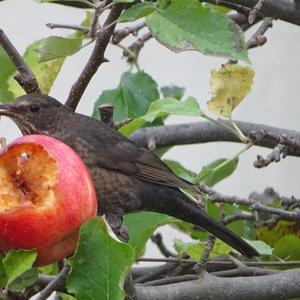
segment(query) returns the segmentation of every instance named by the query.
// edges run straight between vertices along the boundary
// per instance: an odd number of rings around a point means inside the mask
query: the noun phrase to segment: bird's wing
[[[188,182],[178,177],[171,171],[169,167],[150,151],[143,147],[137,145],[126,138],[111,128],[106,127],[102,128],[100,127],[98,132],[90,133],[85,137],[93,139],[85,146],[93,145],[94,148],[92,152],[97,156],[94,158],[99,166],[133,176],[141,180],[142,180],[171,187],[182,188],[193,191],[197,191],[196,187]]]

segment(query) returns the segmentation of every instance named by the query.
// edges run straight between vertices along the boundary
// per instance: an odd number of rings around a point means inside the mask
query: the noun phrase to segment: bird
[[[191,200],[183,190],[199,194],[198,187],[180,178],[172,172],[168,166],[150,150],[131,141],[116,130],[103,122],[82,114],[76,113],[65,106],[57,100],[47,95],[35,94],[28,94],[19,97],[11,102],[0,105],[0,115],[10,117],[16,124],[23,135],[36,134],[51,136],[70,146],[84,162],[93,180],[98,200],[98,215],[103,215],[113,231],[121,241],[128,242],[128,231],[123,224],[123,215],[140,211],[151,211],[165,214],[199,226],[223,241],[242,254],[249,257],[260,255],[255,249],[235,233],[212,218],[203,210],[199,204]]]

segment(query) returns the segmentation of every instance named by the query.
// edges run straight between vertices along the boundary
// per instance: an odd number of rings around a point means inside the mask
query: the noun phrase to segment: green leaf
[[[4,267],[7,277],[7,286],[29,269],[31,269],[34,262],[37,256],[37,254],[35,250],[11,250],[6,256],[3,260],[3,263]]]
[[[82,45],[82,39],[75,39],[67,38],[56,36],[51,36],[47,38],[42,40],[41,44],[39,46],[36,50],[38,53],[40,58],[40,62],[44,62],[59,58],[64,58],[68,56],[72,55],[80,50]]]
[[[53,264],[48,265],[41,267],[39,267],[38,270],[39,272],[44,274],[47,275],[57,275],[58,271],[57,264],[55,263]]]
[[[186,243],[179,239],[174,240],[174,247],[177,253],[180,255],[186,254],[190,256],[193,260],[198,261],[199,261],[202,255],[205,248],[205,246],[204,242],[190,242]],[[214,247],[210,254],[210,258],[222,255],[226,255],[230,253],[231,251],[235,251],[231,247],[222,241],[217,239],[215,243]]]
[[[144,17],[152,13],[156,9],[157,5],[156,3],[142,2],[144,3],[139,3],[125,10],[119,19],[119,22],[131,22],[143,17]]]
[[[223,159],[219,159],[203,167],[201,171],[196,177],[194,180],[194,184],[198,183],[199,182],[203,182],[210,187],[229,176],[233,173],[236,168],[238,164],[238,158],[234,158],[229,160]]]
[[[223,14],[229,13],[232,9],[226,7],[213,4],[207,3],[203,3],[203,6],[206,7],[210,8],[211,10],[216,11]]]
[[[140,212],[138,213],[129,214],[124,216],[124,223],[128,229],[130,240],[129,238],[129,243],[135,251],[135,258],[139,257],[143,254],[146,243],[157,227],[170,223],[175,221],[175,219],[169,216],[152,212]]]
[[[176,227],[180,230],[187,234],[192,238],[196,240],[202,240],[208,236],[207,232],[199,229],[196,229],[194,225],[193,224],[182,221],[177,221],[176,223]]]
[[[295,261],[300,260],[300,238],[290,235],[289,235],[282,237],[275,245],[273,251],[273,255],[277,256],[285,260]]]
[[[160,90],[165,98],[174,98],[180,101],[183,96],[185,91],[185,88],[176,86],[175,85],[172,85],[168,86],[164,86],[160,88]]]
[[[64,293],[58,292],[60,293],[56,293],[59,295],[59,299],[62,300],[77,300],[75,298],[70,295]]]
[[[188,250],[196,246],[197,248],[199,244],[198,242],[184,242],[183,240],[179,239],[174,239],[173,244],[173,246],[177,254],[180,254],[178,255],[182,256],[187,253]]]
[[[193,182],[194,178],[194,176],[193,172],[187,169],[178,162],[177,161],[169,160],[164,160],[164,161],[173,172],[179,177],[187,181],[192,182]]]
[[[8,102],[14,98],[14,96],[12,92],[8,90],[8,82],[7,84],[8,79],[12,76],[16,69],[14,65],[1,46],[0,47],[0,103],[4,103]]]
[[[272,249],[269,245],[262,241],[256,240],[247,240],[247,243],[251,245],[253,247],[262,255],[272,255]]]
[[[41,90],[43,94],[47,95],[50,91],[53,84],[64,62],[64,58],[54,60],[42,63],[39,61],[39,57],[35,49],[40,47],[44,40],[37,41],[32,44],[27,48],[23,57],[25,61],[28,65],[35,75],[39,84]],[[8,81],[9,89],[13,94],[14,96],[13,98],[20,96],[24,94],[23,90],[15,80],[11,77]]]
[[[103,218],[97,217],[85,223],[81,228],[79,242],[74,257],[69,260],[72,268],[71,272],[67,280],[67,287],[68,291],[75,295],[77,300],[111,299],[120,300],[124,299],[124,293],[122,287],[126,276],[133,263],[134,253],[128,244],[121,243],[115,240],[108,234],[107,227]]]
[[[226,16],[210,9],[204,6],[196,0],[173,0],[169,6],[164,10],[155,12],[149,15],[146,19],[146,24],[153,35],[157,40],[168,48],[176,52],[191,50],[196,50],[205,54],[223,57],[235,60],[243,60],[248,62],[247,52],[243,35],[241,30],[237,24],[232,21]]]
[[[10,291],[19,292],[32,285],[37,281],[38,277],[38,272],[37,268],[31,268],[25,272],[11,283],[12,284],[9,284],[8,288]]]
[[[173,98],[166,98],[155,101],[151,104],[146,115],[136,119],[125,125],[118,130],[124,135],[128,136],[136,130],[141,127],[148,122],[153,122],[156,118],[165,116],[170,114],[174,115],[189,116],[200,116],[202,112],[197,101],[193,97],[189,97],[184,101],[179,101]]]
[[[99,118],[99,105],[104,104],[111,103],[114,107],[114,120],[121,120],[127,117],[135,118],[145,114],[151,102],[159,98],[159,93],[157,87],[157,83],[147,74],[141,71],[136,73],[126,72],[122,75],[119,86],[116,89],[104,91],[96,102],[94,108],[93,117]]]

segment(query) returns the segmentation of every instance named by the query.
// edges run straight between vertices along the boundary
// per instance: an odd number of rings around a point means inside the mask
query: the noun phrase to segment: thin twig
[[[214,247],[216,239],[216,237],[210,234],[209,233],[207,240],[205,244],[205,248],[204,249],[201,257],[199,261],[196,266],[196,269],[198,273],[200,273],[206,271],[206,266],[208,262],[210,254]]]
[[[220,202],[227,203],[244,205],[248,206],[251,210],[265,212],[271,214],[277,215],[281,218],[279,219],[295,221],[300,221],[300,213],[293,211],[287,211],[283,209],[278,208],[268,207],[261,203],[260,203],[254,199],[248,198],[250,199],[230,195],[226,195],[216,191],[212,189],[201,183],[198,184],[199,189],[209,197],[210,201],[215,202]]]
[[[253,214],[246,212],[241,212],[228,216],[224,216],[224,218],[222,220],[222,224],[227,225],[233,222],[240,220],[255,220],[255,216]]]
[[[163,241],[163,238],[161,234],[159,233],[158,233],[151,236],[151,241],[156,244],[156,245],[160,251],[163,256],[168,257],[175,257],[175,254],[170,251],[166,246]]]
[[[144,28],[146,26],[144,21],[139,23],[128,26],[125,27],[121,29],[115,30],[112,37],[112,42],[113,44],[117,44],[119,43],[125,38],[129,35],[131,34],[136,36],[140,30]]]
[[[156,269],[151,272],[148,272],[147,274],[140,276],[133,281],[136,283],[142,283],[162,277],[164,275],[169,273],[175,269],[173,268],[176,268],[180,262],[176,259],[172,260],[174,261],[168,261],[168,263]],[[139,259],[138,261],[143,261]]]
[[[183,282],[188,281],[195,280],[199,279],[199,275],[190,275],[190,274],[188,275],[174,276],[160,279],[149,281],[143,284],[143,285],[148,286],[157,286],[167,284]]]
[[[268,29],[272,27],[273,25],[273,18],[269,17],[265,17],[267,18],[264,18],[262,23],[257,30],[253,35],[247,42],[246,45],[248,49],[256,47],[261,46],[267,42],[267,38],[264,35]]]
[[[263,6],[264,2],[264,0],[258,0],[258,2],[256,4],[251,10],[248,17],[248,21],[250,24],[254,24],[252,23],[254,22],[256,18],[258,13],[259,13]]]
[[[82,26],[74,25],[62,24],[52,23],[48,23],[45,25],[51,29],[57,29],[55,28],[63,29],[67,29],[79,31],[85,34],[88,34],[89,32],[89,28]]]
[[[104,54],[113,32],[115,27],[116,21],[122,12],[124,4],[115,4],[112,8],[102,28],[97,33],[96,38],[96,42],[92,53],[88,61],[79,77],[72,87],[67,100],[65,106],[75,111],[76,108],[87,86],[94,75],[97,71],[101,64],[108,60],[104,59]]]
[[[65,283],[66,278],[70,271],[70,267],[64,267],[54,280],[49,283],[40,293],[36,299],[37,300],[45,300],[55,291]]]
[[[151,33],[152,32],[148,32],[146,33],[140,37],[133,43],[128,47],[128,50],[135,54],[134,55],[135,59],[137,58],[141,50],[144,46],[145,42],[152,38],[153,37]],[[132,59],[129,55],[128,57],[128,61],[131,62]],[[125,52],[124,55],[126,55]]]
[[[286,157],[288,152],[287,146],[282,144],[278,144],[269,155],[265,158],[264,159],[261,155],[257,155],[257,160],[252,164],[257,168],[261,168],[266,167],[273,162],[279,162],[281,159]]]
[[[36,77],[27,65],[20,54],[19,54],[17,50],[6,35],[2,29],[0,29],[0,44],[6,52],[16,67],[19,73],[19,74],[14,77],[15,79],[23,89],[24,89],[27,94],[34,93],[41,93]]]
[[[96,36],[97,32],[98,20],[101,13],[102,6],[98,6],[94,11],[94,13],[93,20],[92,20],[89,32],[89,34],[93,40]],[[105,5],[104,2],[103,5]]]
[[[244,262],[244,264],[248,266],[263,267],[300,267],[300,261],[281,261],[275,262],[265,261],[262,261],[258,262]],[[146,257],[137,259],[138,262],[168,262],[190,264],[194,264],[198,263],[190,259],[162,258],[144,258]],[[218,261],[208,260],[207,265],[228,266],[234,266],[233,262],[229,261]]]

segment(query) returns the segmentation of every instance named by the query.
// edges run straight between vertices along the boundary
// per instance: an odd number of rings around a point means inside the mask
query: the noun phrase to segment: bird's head
[[[11,118],[17,125],[21,131],[23,135],[32,134],[42,134],[51,135],[51,131],[55,127],[56,121],[59,118],[60,112],[64,107],[60,102],[51,97],[43,95],[37,94],[29,94],[20,97],[11,102],[6,104],[0,105],[0,115],[6,116]]]

